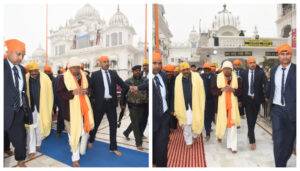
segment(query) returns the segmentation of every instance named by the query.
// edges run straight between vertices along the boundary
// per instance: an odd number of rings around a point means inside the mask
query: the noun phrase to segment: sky
[[[3,32],[4,40],[16,38],[26,43],[26,56],[31,56],[32,52],[41,45],[42,48],[46,49],[46,3],[26,3],[22,4],[18,3],[19,4],[4,4],[4,11]],[[60,25],[65,26],[67,20],[71,17],[74,19],[77,11],[87,3],[82,1],[82,3],[56,4],[52,3],[48,4],[48,31],[51,29],[56,30],[58,29]],[[145,41],[145,4],[137,4],[133,5],[129,4],[123,4],[119,3],[120,11],[129,19],[129,24],[133,26],[136,32],[134,39],[134,45],[137,45],[138,40]],[[101,19],[105,20],[106,24],[108,24],[110,18],[116,13],[118,4],[102,4],[88,3],[98,10]],[[52,49],[51,48],[51,43],[49,39],[48,44],[48,49]],[[48,51],[48,55],[51,55],[49,50]],[[48,33],[48,37],[50,34]]]
[[[199,21],[201,18],[201,28],[211,29],[214,17],[218,12],[223,10],[223,3],[213,3],[208,4],[202,3],[200,4],[164,4],[165,12],[165,17],[168,22],[171,31],[173,35],[172,42],[182,42],[187,41],[190,32],[194,26],[197,32],[199,31]],[[226,3],[227,9],[235,16],[239,16],[240,24],[240,29],[246,30],[245,36],[253,36],[254,27],[257,26],[258,30],[258,34],[262,37],[277,37],[277,28],[275,22],[277,18],[277,4],[273,3],[267,3],[250,4],[245,3],[241,4],[235,3]]]

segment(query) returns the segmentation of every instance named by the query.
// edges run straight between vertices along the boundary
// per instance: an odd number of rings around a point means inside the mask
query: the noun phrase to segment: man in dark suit
[[[212,97],[211,88],[212,82],[215,78],[215,73],[214,75],[211,71],[210,64],[207,62],[203,65],[204,73],[200,75],[203,81],[204,85],[206,98],[205,101],[205,115],[204,122],[206,133],[206,138],[205,136],[206,141],[209,141],[210,137],[211,127],[211,123],[213,122],[215,115],[215,111],[214,102],[215,100],[213,95]]]
[[[254,131],[257,118],[260,107],[261,104],[265,103],[265,93],[264,89],[266,88],[267,84],[267,79],[265,74],[262,69],[257,69],[256,66],[256,59],[252,57],[247,59],[247,64],[248,68],[241,78],[243,78],[242,82],[243,88],[243,103],[245,107],[246,111],[247,122],[248,128],[248,134],[249,142],[251,145],[251,149],[254,150],[256,149],[256,144]]]
[[[110,151],[121,157],[122,153],[117,150],[116,131],[117,133],[117,115],[116,108],[118,105],[116,90],[116,84],[120,85],[125,90],[129,88],[129,87],[119,76],[116,71],[109,70],[109,58],[106,56],[101,56],[99,60],[101,68],[100,70],[93,72],[90,80],[92,91],[92,95],[95,100],[94,111],[94,117],[95,125],[94,130],[90,131],[90,135],[88,147],[91,148],[93,147],[93,143],[95,139],[95,136],[104,114],[106,113],[109,122],[110,132]]]
[[[238,59],[237,59],[233,61],[233,66],[234,70],[233,70],[236,75],[243,81],[242,75],[243,76],[245,72],[245,69],[243,68],[241,68],[242,62]],[[243,103],[242,104],[243,98],[243,96],[239,96],[238,99],[239,103],[239,107],[240,115],[242,119],[245,119],[245,115],[244,111],[245,107]]]
[[[272,124],[274,148],[274,155],[276,167],[286,167],[288,161],[292,153],[293,149],[293,145],[295,140],[296,134],[296,70],[296,64],[291,63],[292,53],[292,49],[288,44],[284,44],[275,48],[278,52],[278,57],[280,64],[275,66],[271,70],[270,84],[270,88],[267,95],[270,99],[271,105],[272,103],[270,112],[272,119]]]
[[[152,100],[153,106],[153,166],[160,167],[167,167],[167,158],[169,135],[169,120],[170,118],[168,104],[168,97],[167,76],[165,72],[161,72],[162,65],[162,61],[160,53],[153,53],[152,58],[153,68],[152,72],[153,72],[153,101]]]
[[[7,57],[4,61],[4,129],[14,147],[15,158],[18,162],[18,166],[22,167],[26,167],[24,161],[26,157],[26,132],[24,124],[32,124],[32,113],[28,107],[28,99],[26,93],[26,87],[25,72],[26,72],[24,67],[20,65],[24,57],[25,53],[25,44],[19,40],[13,39],[5,41],[7,49]]]

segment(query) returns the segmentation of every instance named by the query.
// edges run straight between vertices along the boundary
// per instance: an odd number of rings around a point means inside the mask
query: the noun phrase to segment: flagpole
[[[154,6],[155,12],[154,10],[155,16],[155,34],[156,36],[155,35],[156,43],[156,53],[160,53],[159,44],[159,30],[158,15],[158,4],[154,4]]]
[[[145,59],[147,59],[147,4],[145,4]]]
[[[46,66],[48,62],[48,4],[46,4]]]

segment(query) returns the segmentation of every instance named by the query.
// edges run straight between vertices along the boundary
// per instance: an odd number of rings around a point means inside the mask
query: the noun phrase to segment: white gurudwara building
[[[176,65],[184,61],[201,66],[206,62],[210,62],[219,67],[221,67],[222,62],[226,60],[232,61],[239,58],[245,66],[248,57],[255,57],[259,65],[261,66],[265,59],[273,61],[274,64],[278,63],[277,56],[275,49],[277,46],[285,43],[290,44],[293,48],[293,53],[292,62],[296,63],[296,10],[294,4],[277,4],[278,19],[275,21],[277,26],[278,37],[263,37],[259,32],[256,26],[253,26],[253,35],[250,37],[245,37],[244,33],[249,30],[243,30],[241,29],[239,17],[234,15],[228,10],[226,5],[223,6],[223,10],[219,11],[214,17],[211,28],[207,29],[201,29],[201,24],[199,24],[199,29],[198,33],[194,28],[190,33],[187,42],[173,43],[169,49],[170,53],[168,63]]]
[[[84,65],[86,70],[92,72],[100,68],[98,60],[101,56],[108,56],[110,59],[110,68],[117,71],[121,78],[125,79],[130,75],[132,66],[137,65],[141,65],[143,60],[145,57],[145,43],[140,41],[135,46],[133,40],[133,39],[136,34],[134,27],[130,23],[127,17],[123,14],[118,5],[116,11],[106,24],[105,19],[101,19],[98,10],[93,7],[88,3],[76,12],[75,17],[66,21],[65,26],[61,26],[56,30],[51,29],[49,39],[51,43],[51,49],[49,50],[48,65],[52,66],[52,71],[56,74],[58,70],[65,67],[70,57],[79,57]],[[33,52],[33,55],[23,62],[24,65],[31,61],[38,61],[41,71],[45,63],[45,50],[40,47]]]

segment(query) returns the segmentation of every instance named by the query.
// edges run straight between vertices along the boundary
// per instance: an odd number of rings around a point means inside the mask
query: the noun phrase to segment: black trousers
[[[4,130],[7,132],[8,137],[10,141],[14,147],[15,160],[20,161],[21,161],[25,160],[26,156],[26,132],[24,124],[24,117],[25,115],[23,110],[21,109],[17,112],[15,112],[15,116],[13,122],[11,126],[8,130]]]
[[[206,136],[210,136],[211,123],[213,122],[214,116],[214,99],[206,99],[205,110],[205,114],[204,123],[206,132]]]
[[[149,106],[149,105],[147,102],[144,106],[144,112],[142,120],[140,124],[140,127],[141,135],[144,136],[144,132],[146,128],[148,122],[149,110],[148,112]]]
[[[250,144],[254,144],[255,142],[255,135],[254,131],[256,123],[259,110],[260,106],[260,104],[257,104],[254,99],[251,99],[248,95],[246,101],[245,105],[247,121],[248,128],[248,132],[249,142]]]
[[[10,149],[10,142],[8,134],[5,130],[4,133],[4,151],[9,151]]]
[[[65,128],[64,121],[62,113],[62,109],[61,105],[58,105],[58,111],[57,126],[57,133],[61,133],[64,129]]]
[[[271,106],[271,110],[270,112],[272,119],[273,145],[274,143],[274,155],[276,167],[286,167],[287,163],[287,162],[292,154],[294,143],[296,136],[296,121],[292,121],[288,118],[288,114],[287,111],[276,106]]]
[[[98,128],[105,113],[106,113],[107,119],[108,117],[110,132],[110,150],[115,151],[113,150],[117,150],[116,133],[117,135],[117,115],[116,108],[113,104],[113,101],[111,100],[107,101],[104,101],[102,105],[102,110],[100,111],[94,111],[94,121],[95,125],[93,130],[91,131],[90,132],[89,142],[92,143],[94,142],[96,133],[97,133]]]
[[[153,164],[154,164],[158,167],[167,167],[167,157],[168,151],[169,133],[169,121],[170,117],[169,113],[165,112],[161,118],[161,124],[158,130],[154,132],[153,133]]]

